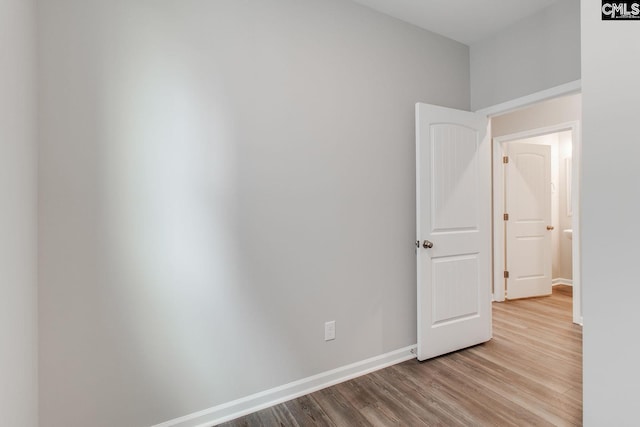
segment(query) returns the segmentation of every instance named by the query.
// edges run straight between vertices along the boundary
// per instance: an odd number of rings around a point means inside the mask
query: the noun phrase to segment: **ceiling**
[[[353,0],[356,2],[386,14],[458,41],[468,45],[472,44],[534,13],[560,0]]]

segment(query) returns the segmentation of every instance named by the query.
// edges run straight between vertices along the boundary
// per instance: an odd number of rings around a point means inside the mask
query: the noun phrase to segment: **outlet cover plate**
[[[325,323],[325,341],[335,340],[335,321],[329,321]]]

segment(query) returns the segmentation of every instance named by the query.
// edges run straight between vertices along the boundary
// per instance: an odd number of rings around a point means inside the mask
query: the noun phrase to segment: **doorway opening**
[[[581,96],[577,94],[545,101],[514,112],[492,117],[493,227],[493,300],[498,301],[551,294],[552,285],[572,286],[573,323],[582,324],[580,281],[579,211],[580,165],[580,114]]]

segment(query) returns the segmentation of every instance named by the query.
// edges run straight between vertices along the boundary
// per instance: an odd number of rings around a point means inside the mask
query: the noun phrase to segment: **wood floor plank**
[[[485,383],[488,387],[492,387],[497,391],[504,394],[505,398],[514,399],[518,399],[522,396],[522,405],[528,405],[533,402],[538,409],[553,408],[558,408],[563,416],[562,411],[566,406],[570,407],[568,411],[570,420],[573,420],[575,413],[581,412],[581,405],[577,402],[569,400],[565,401],[562,397],[562,393],[555,392],[546,386],[536,382],[532,382],[501,365],[494,364],[479,356],[470,352],[461,352],[455,355],[462,360],[459,364],[468,365],[474,368],[476,372],[475,378]],[[538,401],[544,404],[540,406],[537,406]]]
[[[339,392],[337,387],[330,387],[319,391],[312,394],[314,398],[328,416],[336,425],[343,426],[369,426],[370,424],[367,420],[346,398]]]
[[[494,338],[489,342],[423,362],[410,360],[223,424],[224,427],[257,426],[468,426],[582,426],[582,328],[572,323],[572,289],[567,286],[554,286],[552,296],[493,303]]]
[[[390,426],[399,425],[402,421],[410,425],[420,425],[420,420],[412,414],[407,413],[387,391],[381,389],[371,380],[370,376],[364,376],[335,386],[338,390],[372,425],[379,426]]]
[[[422,369],[421,365],[417,360],[414,360],[391,367],[392,368],[404,372],[411,382],[418,385],[430,398],[434,400],[439,407],[446,408],[448,415],[456,422],[451,425],[457,424],[465,426],[477,424],[477,420],[472,411],[467,410],[467,408],[460,405],[459,400],[451,391],[447,386],[437,379],[438,374],[436,370],[430,369]]]
[[[562,398],[561,394],[555,393],[551,390],[541,386],[534,392],[529,391],[531,384],[516,377],[511,373],[505,375],[505,371],[498,366],[489,366],[483,361],[481,365],[468,353],[456,353],[450,358],[443,359],[443,363],[456,373],[478,384],[481,389],[490,390],[497,395],[500,400],[507,402],[516,408],[520,407],[540,418],[540,420],[531,419],[530,424],[540,425],[546,423],[556,426],[563,425],[574,425],[575,417],[573,411],[564,411],[564,405],[558,404]],[[577,411],[581,409],[575,405],[572,409]],[[544,403],[539,406],[538,402]]]
[[[318,426],[337,426],[328,416],[317,402],[309,395],[307,395],[290,401],[283,404],[300,426],[307,426],[311,425]]]
[[[516,426],[521,424],[515,422],[513,414],[509,414],[505,405],[497,399],[495,394],[486,389],[482,389],[474,384],[467,377],[456,375],[447,368],[442,362],[447,356],[424,362],[430,364],[430,368],[438,374],[432,379],[445,394],[452,405],[457,409],[456,416],[460,416],[467,422],[480,425]],[[419,375],[425,370],[418,370],[415,374]],[[487,407],[495,409],[488,412]]]
[[[408,411],[410,411],[420,419],[424,425],[465,426],[454,415],[456,411],[455,407],[445,405],[424,387],[420,384],[413,382],[413,376],[409,376],[396,369],[385,369],[371,374],[376,382],[384,381],[386,385]]]

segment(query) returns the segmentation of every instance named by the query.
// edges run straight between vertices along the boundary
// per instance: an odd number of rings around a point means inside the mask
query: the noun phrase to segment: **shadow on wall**
[[[231,1],[72,1],[40,4],[42,59],[41,229],[41,414],[51,425],[151,425],[414,344],[416,335],[414,102],[422,100],[456,108],[469,108],[468,47],[348,2],[300,0]],[[323,341],[323,323],[336,320],[336,341]]]

